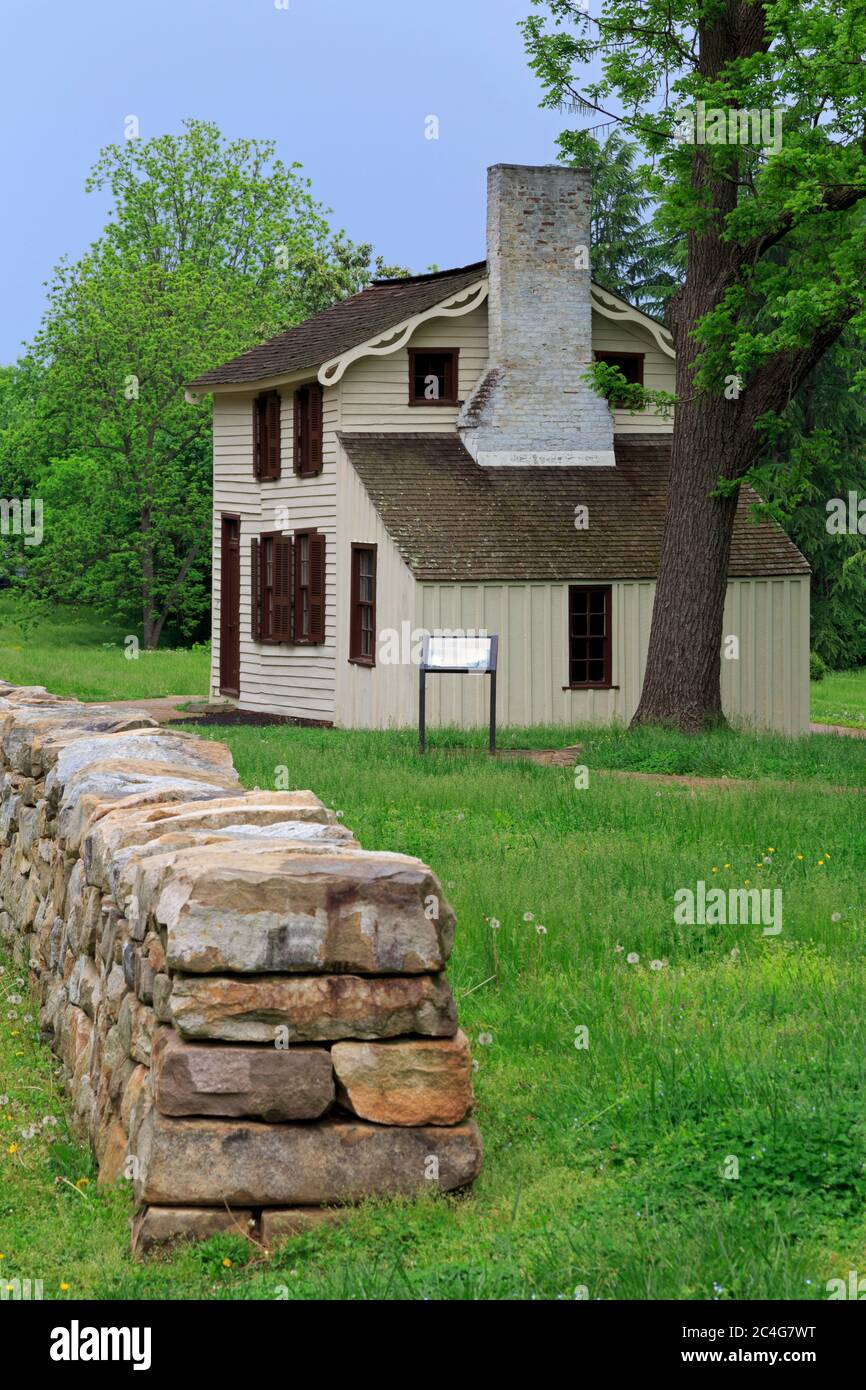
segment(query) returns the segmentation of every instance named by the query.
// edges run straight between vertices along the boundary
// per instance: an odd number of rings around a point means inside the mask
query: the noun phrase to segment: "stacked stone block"
[[[138,1207],[133,1243],[140,1252],[180,1236],[236,1229],[265,1243],[333,1217],[335,1208],[372,1196],[456,1189],[472,1183],[480,1168],[482,1145],[471,1112],[471,1059],[444,973],[454,936],[454,916],[429,868],[410,856],[365,851],[312,792],[251,792],[241,789],[226,746],[156,726],[146,714],[58,699],[40,688],[0,686],[0,934],[38,984],[43,1035],[62,1059],[76,1131],[94,1147],[101,1183],[132,1180]]]

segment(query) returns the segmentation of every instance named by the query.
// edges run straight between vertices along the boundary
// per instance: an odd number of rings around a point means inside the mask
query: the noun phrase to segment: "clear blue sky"
[[[541,91],[527,64],[517,23],[532,10],[530,0],[289,0],[288,11],[262,0],[5,0],[3,19],[5,58],[1,99],[0,143],[6,211],[0,230],[0,362],[13,360],[38,326],[45,300],[44,282],[62,253],[75,259],[101,231],[107,204],[100,195],[84,194],[84,180],[101,146],[123,140],[125,116],[138,116],[142,138],[178,130],[185,116],[214,120],[227,136],[272,137],[285,160],[299,160],[313,181],[313,191],[354,240],[370,240],[387,261],[420,270],[468,263],[484,256],[484,170],[495,162],[545,163],[556,159],[555,137],[570,118],[537,109]],[[439,141],[424,139],[424,118],[434,113],[441,120]]]

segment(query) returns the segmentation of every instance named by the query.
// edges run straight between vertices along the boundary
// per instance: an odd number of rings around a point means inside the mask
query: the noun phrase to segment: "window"
[[[313,531],[297,531],[294,540],[294,642],[301,644],[322,644],[325,640],[325,536]]]
[[[569,593],[569,687],[610,687],[612,682],[611,669],[611,587],[594,588],[570,587]]]
[[[459,349],[443,349],[431,350],[409,349],[410,380],[409,385],[409,404],[422,406],[457,405]]]
[[[349,662],[371,666],[375,666],[376,614],[376,572],[377,550],[376,545],[362,545],[353,543],[351,549],[350,641],[349,650]]]
[[[300,476],[312,476],[321,472],[323,464],[322,442],[323,434],[323,390],[318,381],[300,388],[294,392],[294,471]]]
[[[292,553],[292,539],[279,533],[268,533],[252,540],[251,555],[251,589],[252,635],[254,641],[265,643],[289,642],[292,638],[291,605]]]
[[[268,392],[257,397],[253,406],[254,474],[257,479],[279,479],[281,470],[281,459],[280,438],[281,428],[280,397],[278,392]]]
[[[619,369],[625,377],[629,384],[643,385],[644,377],[644,354],[640,353],[599,351],[594,354],[596,362],[602,362]],[[610,401],[611,406],[616,406],[617,400],[613,396]]]

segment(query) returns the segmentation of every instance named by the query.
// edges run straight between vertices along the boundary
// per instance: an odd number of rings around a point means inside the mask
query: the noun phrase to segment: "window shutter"
[[[274,537],[274,544],[273,636],[275,640],[286,642],[291,641],[293,635],[292,620],[292,542],[290,538]]]
[[[294,407],[293,446],[293,466],[296,474],[301,474],[303,470],[302,450],[303,434],[304,392],[302,388],[295,391],[293,399]]]
[[[253,402],[253,468],[255,480],[260,480],[262,475],[263,439],[264,422],[261,398],[256,398]]]
[[[316,533],[310,535],[310,632],[309,639],[311,643],[322,644],[325,640],[325,573],[326,543],[324,535]]]
[[[315,474],[321,471],[323,464],[323,389],[319,383],[315,383],[308,389],[309,415],[309,427],[308,431],[309,449],[307,464],[307,471],[311,474]]]
[[[251,594],[250,598],[251,610],[251,636],[254,641],[261,641],[261,600],[260,561],[259,557],[260,545],[258,538],[253,538],[251,542]]]
[[[262,476],[271,479],[279,479],[281,472],[281,439],[280,396],[278,392],[268,393],[264,401],[266,425],[265,437],[266,441]]]

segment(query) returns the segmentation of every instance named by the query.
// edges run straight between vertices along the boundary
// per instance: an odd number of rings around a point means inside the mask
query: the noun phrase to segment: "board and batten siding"
[[[282,388],[281,417],[281,479],[258,482],[253,475],[252,394],[216,393],[214,399],[214,542],[212,695],[219,699],[220,576],[218,563],[221,514],[232,513],[241,516],[240,698],[235,702],[238,708],[330,723],[334,717],[337,610],[336,571],[336,434],[339,405],[337,388],[325,389],[323,405],[323,470],[316,477],[300,478],[293,472],[293,387]],[[320,646],[271,645],[254,642],[251,635],[250,539],[276,527],[278,508],[287,508],[289,532],[307,527],[322,532],[326,538],[326,641]]]
[[[592,317],[592,339],[593,351],[644,353],[644,386],[648,389],[675,393],[675,361],[661,350],[651,332],[639,324],[630,321],[618,323],[593,310]],[[633,413],[623,410],[613,410],[614,433],[663,433],[672,431],[673,417],[665,419],[653,408]]]
[[[497,718],[501,726],[629,722],[637,706],[644,674],[655,586],[653,581],[612,582],[612,690],[566,690],[568,583],[415,584],[415,630],[483,630],[500,636]],[[797,576],[768,579],[735,579],[729,582],[723,634],[739,638],[739,660],[722,660],[722,691],[725,713],[734,723],[798,735],[808,730],[809,578]],[[403,727],[417,723],[417,667],[401,667],[402,680],[377,683],[378,671],[362,673],[373,678],[367,704],[347,694],[339,699],[338,722],[347,727]],[[487,719],[489,694],[487,677],[443,675],[428,680],[428,721],[431,726],[483,726]],[[390,617],[398,617],[406,600],[402,595]]]

